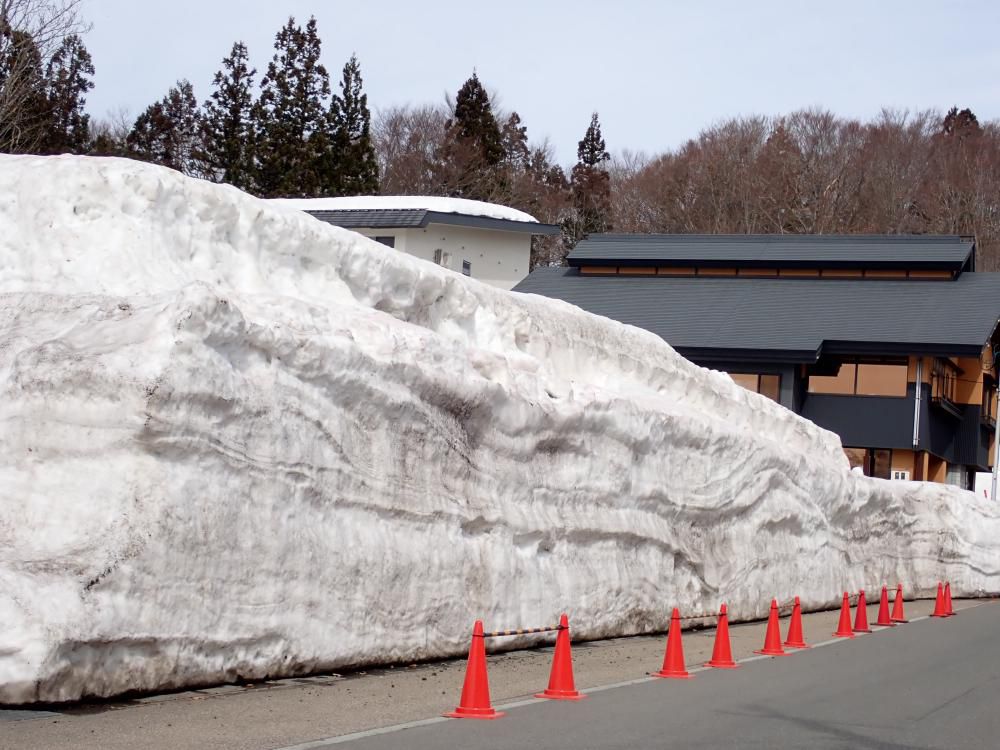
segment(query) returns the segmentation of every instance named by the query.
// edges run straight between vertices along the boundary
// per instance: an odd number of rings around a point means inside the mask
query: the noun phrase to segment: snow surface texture
[[[3,156],[0,170],[0,703],[65,700],[466,653],[473,618],[492,628],[545,626],[567,611],[576,637],[591,638],[663,630],[672,605],[686,614],[713,613],[724,600],[734,620],[762,617],[772,597],[802,596],[806,608],[835,605],[842,591],[897,582],[925,592],[947,577],[958,596],[1000,591],[1000,517],[993,504],[945,486],[871,480],[850,473],[836,436],[680,357],[656,336],[548,299],[502,292],[309,217],[166,169],[115,159]]]
[[[527,213],[502,205],[468,199],[428,196],[351,196],[344,197],[305,199],[270,199],[270,203],[305,211],[332,210],[388,210],[415,209],[524,222],[537,223],[537,219]]]

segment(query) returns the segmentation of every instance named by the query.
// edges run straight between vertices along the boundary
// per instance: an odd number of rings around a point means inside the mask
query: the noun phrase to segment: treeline
[[[94,66],[79,34],[70,30],[47,58],[31,30],[47,26],[43,20],[26,16],[20,29],[0,15],[0,112],[4,115],[0,133],[0,150],[14,153],[118,155],[149,161],[214,181],[225,182],[265,197],[304,197],[377,193],[379,188],[377,165],[370,133],[370,116],[358,61],[353,55],[344,66],[338,90],[332,93],[329,75],[321,62],[321,43],[314,18],[302,27],[291,17],[275,36],[273,57],[258,81],[245,44],[236,41],[213,79],[211,95],[200,104],[190,82],[181,80],[134,119],[92,124],[84,110],[87,92],[93,88]],[[34,4],[50,12],[57,23],[60,2],[13,0],[13,4]]]
[[[263,197],[309,197],[377,194],[426,194],[468,198],[511,205],[564,226],[563,237],[535,239],[535,262],[559,262],[580,235],[609,228],[610,178],[606,168],[609,158],[595,113],[579,146],[579,162],[568,175],[555,161],[548,143],[532,144],[517,112],[499,112],[475,72],[446,104],[436,107],[387,109],[378,119],[374,134],[359,61],[353,55],[344,66],[336,92],[321,61],[322,45],[315,18],[302,26],[292,18],[276,33],[273,54],[262,77],[251,64],[246,44],[236,41],[213,78],[211,94],[200,103],[190,82],[182,80],[132,120],[125,114],[93,124],[85,111],[86,95],[93,88],[94,66],[80,36],[81,23],[57,12],[76,8],[77,0],[4,0],[28,8],[17,26],[9,15],[0,21],[0,101],[9,103],[9,127],[0,131],[0,151],[16,153],[115,155],[148,161],[213,181],[224,182]],[[62,31],[60,42],[47,56],[37,41],[43,34],[54,40]],[[39,9],[50,12],[47,19],[38,18]]]
[[[653,157],[625,153],[611,162],[612,220],[617,231],[636,232],[721,233],[936,233],[970,235],[977,237],[979,270],[1000,270],[1000,123],[981,124],[971,110],[954,108],[944,114],[931,111],[913,114],[885,111],[869,123],[840,118],[826,111],[808,110],[777,118],[734,118],[706,130],[678,150]]]
[[[272,57],[259,76],[244,42],[235,41],[214,78],[209,96],[200,102],[189,82],[182,80],[133,119],[124,114],[93,124],[85,111],[86,94],[93,87],[94,67],[80,34],[86,29],[74,12],[80,0],[2,0],[0,7],[0,151],[19,153],[70,153],[126,156],[158,163],[198,177],[233,185],[263,197],[308,197],[375,194],[444,195],[507,204],[564,227],[561,236],[536,239],[531,264],[558,264],[584,234],[601,231],[711,233],[942,233],[975,235],[982,270],[1000,270],[1000,125],[980,122],[969,109],[911,114],[886,111],[867,124],[813,109],[781,117],[734,118],[710,128],[678,149],[652,157],[623,150],[611,158],[595,112],[578,143],[576,165],[564,171],[547,140],[532,140],[517,111],[500,109],[474,71],[453,97],[437,105],[388,107],[371,116],[358,59],[351,55],[335,88],[321,60],[322,45],[315,18],[300,26],[293,17],[276,33]]]

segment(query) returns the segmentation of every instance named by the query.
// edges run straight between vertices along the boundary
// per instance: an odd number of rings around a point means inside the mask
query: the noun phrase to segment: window
[[[907,392],[907,366],[903,363],[865,363],[847,362],[841,364],[838,373],[832,376],[809,375],[808,389],[809,393],[839,395],[851,395],[905,397]]]
[[[856,395],[867,395],[905,397],[907,390],[907,366],[891,364],[858,364],[857,369]]]
[[[866,476],[884,479],[889,479],[893,472],[891,465],[892,453],[890,449],[862,448],[851,448],[845,447],[844,451],[848,458],[851,468],[861,468]]]
[[[853,395],[855,391],[857,366],[852,363],[846,363],[841,365],[837,375],[830,376],[809,375],[808,391],[812,393],[845,395]]]
[[[462,268],[462,273],[467,276],[471,276],[471,262],[463,259]]]
[[[934,360],[931,374],[932,400],[937,403],[943,402],[948,405],[954,405],[956,398],[956,391],[959,368],[949,360],[938,358]]]
[[[445,252],[439,248],[434,251],[433,259],[435,263],[447,268],[450,267],[450,260],[451,258],[450,253]]]
[[[779,401],[780,379],[780,375],[762,375],[759,376],[758,393],[767,397],[776,402]]]
[[[730,373],[730,376],[736,384],[748,390],[761,394],[774,401],[779,403],[780,397],[780,375],[774,374],[739,373]]]
[[[905,470],[892,470],[892,479],[900,481],[909,481],[910,477],[910,472]]]
[[[995,422],[996,418],[996,406],[995,402],[997,393],[997,384],[990,375],[985,375],[983,385],[983,398],[981,408],[981,418],[984,423],[992,426]]]
[[[870,476],[883,479],[889,479],[891,474],[891,450],[887,449],[869,449],[869,461],[870,471],[866,472]]]
[[[395,245],[395,236],[375,236],[374,239],[377,242],[393,249]]]
[[[968,472],[965,466],[956,464],[948,463],[946,471],[945,483],[947,484],[965,489],[969,489]]]

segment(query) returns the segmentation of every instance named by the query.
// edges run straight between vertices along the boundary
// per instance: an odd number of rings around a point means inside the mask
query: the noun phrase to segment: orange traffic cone
[[[930,616],[935,617],[943,618],[948,616],[945,604],[943,588],[941,583],[939,581],[937,589],[937,592],[934,610]]]
[[[764,648],[753,653],[772,656],[785,656],[789,655],[782,647],[780,634],[778,605],[776,599],[772,599],[765,637]]]
[[[705,666],[717,668],[735,669],[740,666],[733,661],[731,652],[726,604],[722,603],[718,617],[718,623],[712,658]]]
[[[681,636],[680,617],[678,608],[673,608],[662,669],[651,676],[660,678],[691,679],[694,677],[688,673],[685,666]]]
[[[856,609],[855,623],[853,629],[855,633],[870,633],[872,632],[868,625],[865,593],[862,588],[859,592],[859,597]]]
[[[894,599],[892,613],[890,619],[896,623],[905,623],[909,621],[905,617],[904,610],[903,591],[902,584],[898,583],[896,593]]]
[[[883,627],[894,627],[895,625],[890,616],[888,600],[887,587],[883,585],[881,593],[879,608],[876,625]]]
[[[464,681],[460,704],[453,712],[443,715],[450,718],[495,719],[505,715],[504,712],[496,712],[491,705],[486,664],[484,631],[482,622],[478,619],[474,625],[468,660],[467,670]]]
[[[851,638],[855,637],[851,624],[849,597],[847,592],[844,591],[838,629],[834,634],[835,637]]]
[[[575,688],[573,672],[568,617],[563,613],[560,618],[559,629],[556,641],[554,657],[548,687],[541,693],[535,695],[535,697],[559,700],[583,700],[586,696],[579,693]]]
[[[951,591],[950,586],[950,582],[946,582],[945,586],[944,595],[945,604],[946,612],[948,616],[953,616],[956,614],[953,608],[952,601]]]
[[[804,642],[803,637],[802,621],[800,599],[796,595],[794,602],[791,619],[789,624],[787,637],[784,646],[789,648],[802,649],[810,648],[810,646]]]

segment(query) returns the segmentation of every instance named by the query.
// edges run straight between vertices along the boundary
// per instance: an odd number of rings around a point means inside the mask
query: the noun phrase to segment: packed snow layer
[[[308,217],[165,169],[117,159],[0,156],[0,703],[52,701],[463,654],[475,617],[491,628],[545,626],[565,610],[577,637],[592,638],[664,629],[671,606],[690,614],[714,612],[724,600],[735,620],[763,616],[771,599],[800,595],[807,608],[834,605],[843,590],[897,582],[924,592],[946,577],[958,596],[1000,591],[1000,516],[984,499],[945,486],[871,480],[851,473],[836,436],[684,359],[657,337],[546,298],[502,292]]]
[[[270,199],[271,203],[304,211],[335,210],[425,210],[434,212],[456,214],[523,222],[537,223],[537,219],[525,212],[502,205],[474,200],[457,198],[430,196],[349,196],[343,197],[304,199]]]

